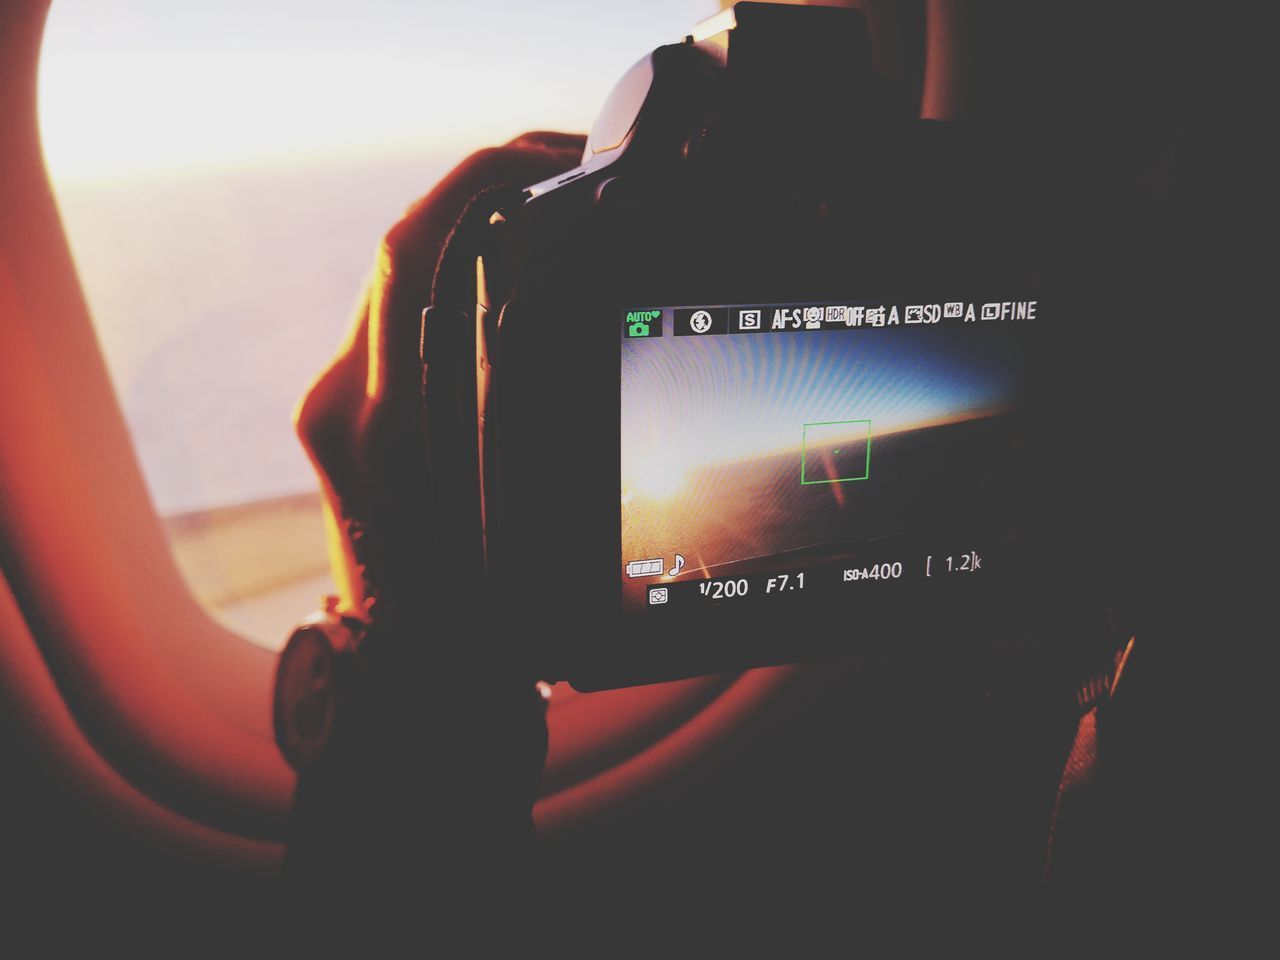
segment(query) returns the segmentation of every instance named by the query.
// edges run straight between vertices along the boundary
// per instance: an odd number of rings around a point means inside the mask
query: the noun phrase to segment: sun
[[[652,501],[665,501],[676,495],[684,487],[686,478],[685,471],[681,463],[669,451],[655,450],[644,457],[631,469],[629,479],[630,492]]]

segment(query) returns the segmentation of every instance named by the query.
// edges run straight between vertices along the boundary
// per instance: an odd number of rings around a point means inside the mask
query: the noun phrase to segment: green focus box
[[[810,423],[803,424],[801,475],[801,485],[825,484],[869,479],[871,448],[871,421],[867,419],[845,421]]]

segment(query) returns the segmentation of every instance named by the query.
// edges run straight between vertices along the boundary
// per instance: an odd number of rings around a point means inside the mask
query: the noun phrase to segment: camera
[[[532,672],[590,690],[930,642],[952,650],[1016,634],[1031,561],[1026,399],[1036,330],[1052,313],[1036,288],[1035,211],[1016,151],[990,131],[918,119],[918,108],[874,72],[865,20],[851,9],[739,3],[639,61],[618,83],[589,134],[580,167],[549,180],[477,197],[442,258],[424,328],[429,443],[436,472],[436,509],[483,572],[485,615]]]

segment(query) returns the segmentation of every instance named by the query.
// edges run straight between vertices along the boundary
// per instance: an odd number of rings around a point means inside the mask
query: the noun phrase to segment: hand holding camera
[[[332,611],[336,626],[359,639],[358,652],[301,627],[281,661],[277,679],[277,737],[300,769],[286,868],[290,889],[300,910],[331,902],[340,889],[346,906],[391,914],[405,903],[435,902],[444,916],[450,903],[514,902],[527,879],[510,870],[532,838],[530,811],[546,750],[545,703],[532,676],[492,662],[473,622],[458,621],[448,605],[426,601],[428,579],[450,562],[439,556],[427,499],[430,478],[423,438],[422,373],[418,353],[422,306],[429,298],[436,259],[468,198],[495,184],[539,179],[571,166],[581,152],[581,137],[532,134],[471,156],[406,213],[379,245],[375,267],[347,338],[297,407],[297,433],[321,477],[333,570],[340,593]],[[429,861],[464,866],[448,892],[424,885],[439,879],[421,867]]]

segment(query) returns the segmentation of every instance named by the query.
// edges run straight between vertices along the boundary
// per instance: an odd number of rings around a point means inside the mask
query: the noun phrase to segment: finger
[[[368,396],[376,403],[419,403],[421,372],[418,351],[422,308],[429,303],[434,268],[444,242],[468,200],[483,189],[500,184],[526,185],[559,173],[575,162],[570,150],[503,147],[482,151],[470,157],[416,205],[389,231],[380,245],[370,307]]]
[[[325,369],[315,378],[294,409],[294,429],[317,474],[321,493],[325,534],[334,584],[345,612],[354,613],[362,609],[365,593],[359,567],[347,534],[346,520],[359,514],[366,473],[359,459],[357,439],[365,406],[368,340],[369,296],[367,287],[345,339]]]
[[[330,487],[335,500],[351,499],[363,481],[355,453],[355,441],[367,392],[370,303],[370,292],[367,287],[344,340],[329,363],[310,384],[295,408],[293,416],[294,429],[305,452],[311,461],[324,486]]]
[[[538,148],[571,154],[575,166],[581,159],[585,146],[586,136],[582,134],[572,134],[553,131],[531,131],[523,134],[508,142],[507,147],[524,148]]]
[[[377,354],[388,354],[389,318],[397,315],[392,301],[404,290],[411,299],[421,294],[425,303],[434,266],[429,234],[449,232],[458,213],[472,193],[482,189],[485,179],[513,172],[507,168],[495,169],[492,162],[465,170],[467,177],[452,176],[415,205],[391,232],[382,245],[380,268],[367,286],[344,339],[326,368],[312,381],[294,411],[294,428],[304,449],[321,475],[333,481],[340,494],[350,495],[361,482],[356,470],[357,435],[368,418],[367,401],[380,393],[379,381],[386,378]],[[403,264],[419,254],[428,262],[424,270],[409,273],[392,263]],[[535,159],[523,167],[538,173],[542,164]],[[547,163],[564,163],[567,158],[557,156]],[[380,323],[371,323],[371,316],[379,316]]]

